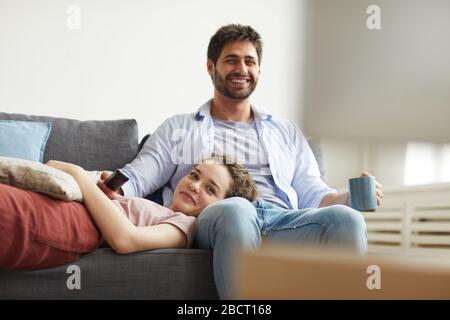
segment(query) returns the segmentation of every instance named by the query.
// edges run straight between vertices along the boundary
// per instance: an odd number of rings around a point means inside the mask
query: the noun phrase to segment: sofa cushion
[[[99,121],[83,121],[61,118],[42,116],[35,116],[19,114],[13,114],[0,112],[0,119],[9,120],[15,120],[39,122],[48,122],[52,123],[52,131],[48,140],[44,155],[44,162],[52,159],[74,163],[81,166],[87,170],[114,170],[122,167],[134,159],[138,150],[138,129],[136,120],[132,119]]]
[[[66,201],[74,201],[83,202],[82,194],[78,184],[74,178],[69,174],[57,169],[35,161],[5,157],[0,157],[0,184],[4,184],[17,187],[23,190],[33,191]],[[96,184],[100,178],[100,171],[86,171]]]
[[[4,120],[0,120],[0,156],[12,157],[42,162],[47,141],[51,131],[51,123],[32,122],[26,121]]]
[[[83,256],[72,264],[79,266],[81,275],[81,290],[68,290],[66,282],[71,275],[68,271],[69,265],[62,266],[44,270],[22,271],[0,271],[0,299],[123,299],[179,299],[183,300],[206,299],[218,299],[213,276],[213,256],[210,251],[195,249],[160,249],[140,252],[127,255],[118,255],[110,248],[101,248]]]
[[[5,268],[31,269],[52,267],[75,261],[84,253],[90,252],[96,249],[101,242],[101,236],[87,210],[82,204],[75,202],[65,202],[32,192],[5,185],[0,184],[0,269]]]

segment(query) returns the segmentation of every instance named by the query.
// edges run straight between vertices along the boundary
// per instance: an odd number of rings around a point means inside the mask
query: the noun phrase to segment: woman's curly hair
[[[225,198],[234,197],[241,197],[251,202],[255,201],[257,194],[256,185],[245,166],[239,164],[234,161],[229,157],[225,155],[220,155],[214,154],[207,160],[212,160],[218,164],[224,165],[227,169],[232,179],[231,185],[228,191],[225,196]]]

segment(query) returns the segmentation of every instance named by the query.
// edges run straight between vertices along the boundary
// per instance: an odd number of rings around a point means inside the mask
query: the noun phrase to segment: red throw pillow
[[[81,204],[76,202],[67,202],[29,191],[25,191],[11,186],[0,184],[0,268],[15,269],[27,269],[48,268],[68,263],[76,260],[83,254],[95,250],[101,243],[101,235],[85,207]]]

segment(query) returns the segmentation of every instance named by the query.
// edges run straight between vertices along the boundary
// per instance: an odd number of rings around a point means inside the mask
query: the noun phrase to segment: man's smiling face
[[[208,60],[208,72],[213,78],[213,82],[216,90],[229,99],[244,100],[248,98],[256,88],[260,71],[257,52],[253,44],[249,41],[234,41],[224,46],[215,66],[211,60]]]

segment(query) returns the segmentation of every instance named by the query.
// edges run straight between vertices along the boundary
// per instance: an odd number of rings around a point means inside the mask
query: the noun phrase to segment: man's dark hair
[[[215,65],[225,45],[231,42],[238,41],[250,41],[255,47],[258,57],[258,64],[261,65],[262,53],[262,48],[263,44],[259,33],[249,26],[237,24],[229,24],[221,27],[211,38],[208,47],[207,58],[212,60]]]

